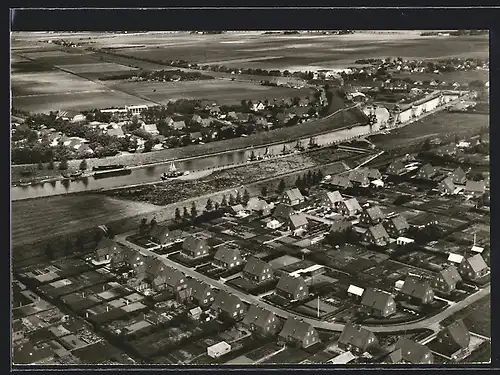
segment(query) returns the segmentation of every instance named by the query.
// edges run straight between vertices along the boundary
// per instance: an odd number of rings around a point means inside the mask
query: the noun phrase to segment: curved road
[[[325,330],[341,332],[344,328],[346,324],[325,322],[301,316],[268,303],[261,300],[256,296],[243,292],[223,283],[219,280],[215,280],[179,263],[173,261],[150,250],[145,249],[127,241],[126,237],[132,233],[118,235],[116,240],[121,243],[126,245],[134,250],[139,251],[147,255],[161,260],[167,265],[181,271],[186,275],[206,283],[217,289],[225,291],[238,297],[244,302],[264,308],[283,318],[294,317],[310,323],[313,327]],[[394,325],[368,326],[364,327],[376,333],[383,332],[388,333],[427,328],[437,331],[439,322],[480,299],[485,296],[490,294],[490,286],[488,286],[449,307],[445,310],[431,317],[415,322]]]

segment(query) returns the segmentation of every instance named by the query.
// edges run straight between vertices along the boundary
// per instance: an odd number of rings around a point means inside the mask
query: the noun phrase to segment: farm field
[[[165,104],[169,101],[183,98],[188,99],[212,100],[217,103],[223,105],[239,104],[243,99],[252,101],[285,97],[302,97],[311,95],[313,91],[307,88],[297,89],[282,87],[274,87],[258,85],[246,82],[213,80],[201,83],[196,81],[174,82],[165,83],[161,82],[123,82],[110,86],[113,89],[129,93],[133,95],[146,98],[157,103]]]
[[[387,135],[382,135],[371,137],[370,140],[377,145],[385,149],[390,149],[397,148],[405,144],[413,144],[429,137],[431,138],[436,137],[445,136],[449,134],[467,134],[470,132],[478,131],[483,127],[489,127],[489,116],[481,114],[452,113],[444,112],[439,112],[394,131]]]
[[[489,70],[475,70],[473,71],[464,71],[448,72],[439,74],[425,73],[395,73],[394,76],[396,78],[411,78],[412,80],[429,81],[436,80],[443,81],[448,83],[457,82],[460,84],[466,84],[474,80],[481,80],[485,82],[489,80]]]
[[[104,196],[87,194],[86,195],[61,196],[39,199],[12,202],[12,246],[18,246],[43,240],[58,234],[69,233],[97,226],[115,220],[144,213],[148,213],[158,209],[158,207],[150,204],[137,202],[123,201]]]

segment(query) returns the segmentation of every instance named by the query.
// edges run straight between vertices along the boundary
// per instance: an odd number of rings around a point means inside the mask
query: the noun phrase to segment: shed
[[[218,358],[230,352],[231,351],[231,347],[227,342],[223,341],[206,348],[207,349],[207,355],[213,358]]]

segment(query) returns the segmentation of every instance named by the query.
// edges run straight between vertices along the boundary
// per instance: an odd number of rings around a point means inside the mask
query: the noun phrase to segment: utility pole
[[[319,301],[319,297],[318,295],[317,302],[317,318],[321,317],[320,316],[320,312]]]

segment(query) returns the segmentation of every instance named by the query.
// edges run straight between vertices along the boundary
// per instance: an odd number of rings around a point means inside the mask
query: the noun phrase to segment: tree
[[[175,211],[175,215],[174,217],[176,222],[179,222],[181,220],[181,216],[179,207],[176,207]]]
[[[227,207],[228,203],[227,204],[227,199],[225,195],[223,195],[221,202],[221,206],[223,207]]]
[[[150,228],[154,228],[157,224],[157,220],[153,217],[150,222]]]
[[[323,171],[322,173],[321,169],[318,169],[317,174],[318,183],[319,183],[323,180],[324,176]]]
[[[147,224],[147,220],[146,218],[142,218],[141,223],[139,227],[139,234],[144,235],[142,234],[146,234],[148,226]]]
[[[43,164],[40,160],[37,165],[38,170],[43,170]]]
[[[229,199],[229,206],[233,206],[236,205],[236,200],[232,194],[230,194]]]
[[[314,180],[312,171],[310,169],[307,173],[306,180],[306,186],[309,187],[314,184]]]
[[[151,139],[149,139],[145,141],[144,146],[144,151],[146,152],[150,152],[152,149],[154,145],[154,141]]]
[[[218,211],[220,208],[220,204],[217,202],[215,202],[214,207],[215,211]]]
[[[47,165],[48,170],[53,170],[54,168],[54,160],[52,159],[50,159],[48,166]]]
[[[50,243],[46,245],[45,252],[45,253],[48,259],[51,260],[54,258],[54,252],[52,247]]]
[[[88,168],[86,159],[83,159],[80,164],[79,169],[83,171],[84,171]]]
[[[195,202],[193,200],[191,208],[191,217],[193,221],[197,216],[197,210]]]
[[[184,207],[183,210],[183,218],[185,221],[189,221],[190,217],[189,211],[188,211],[187,207]]]
[[[266,197],[268,192],[267,186],[263,186],[261,189],[261,195],[264,197]]]
[[[206,203],[205,210],[208,211],[212,211],[213,209],[213,203],[211,199],[209,197]]]
[[[283,193],[286,187],[284,179],[281,179],[279,183],[277,191],[279,194]]]
[[[242,201],[242,199],[240,191],[238,189],[237,194],[235,200],[237,204],[240,204]]]
[[[67,170],[68,168],[68,161],[65,159],[64,159],[60,161],[59,166],[58,165],[59,170]]]
[[[254,150],[252,150],[250,157],[250,161],[254,161],[256,160],[256,156]]]
[[[250,198],[249,193],[247,189],[245,189],[243,194],[242,201],[245,205],[247,204]]]
[[[303,187],[303,180],[302,180],[300,175],[299,175],[296,180],[295,185],[298,189],[302,189]]]
[[[422,146],[422,150],[426,151],[430,150],[432,146],[430,142],[430,139],[428,138],[423,142]]]

